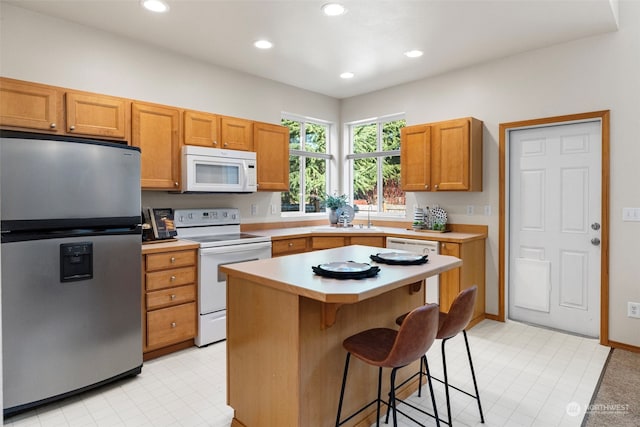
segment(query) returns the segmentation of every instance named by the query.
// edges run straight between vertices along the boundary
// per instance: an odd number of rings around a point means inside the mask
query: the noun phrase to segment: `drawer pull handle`
[[[171,257],[170,260],[171,263],[175,263],[176,259],[175,257]]]
[[[175,294],[171,294],[170,297],[171,300],[175,300],[176,299],[176,295]]]
[[[171,324],[171,328],[176,328],[177,325],[176,322],[172,322]]]
[[[176,280],[176,276],[174,275],[173,274],[170,278],[170,281],[174,281]]]

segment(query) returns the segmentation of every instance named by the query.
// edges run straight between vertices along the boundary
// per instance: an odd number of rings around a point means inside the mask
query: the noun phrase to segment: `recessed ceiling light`
[[[141,2],[142,6],[148,10],[159,13],[161,13],[165,12],[169,10],[169,7],[167,3],[161,0],[141,0]]]
[[[340,74],[340,77],[344,79],[349,79],[354,77],[354,73],[350,72],[344,72]]]
[[[254,45],[255,47],[261,49],[269,49],[273,47],[273,43],[267,40],[259,40],[254,43]]]
[[[404,51],[404,55],[410,58],[415,58],[419,57],[423,55],[423,52],[419,50],[410,50],[405,52]]]
[[[322,11],[328,16],[338,16],[343,14],[346,13],[346,8],[342,5],[338,3],[328,3],[322,6]]]

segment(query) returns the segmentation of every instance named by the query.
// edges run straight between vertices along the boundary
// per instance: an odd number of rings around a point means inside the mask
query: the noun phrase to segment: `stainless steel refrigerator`
[[[119,144],[74,138],[0,131],[0,188],[3,397],[5,416],[127,376],[140,374],[142,365],[141,300],[140,153],[138,149]]]

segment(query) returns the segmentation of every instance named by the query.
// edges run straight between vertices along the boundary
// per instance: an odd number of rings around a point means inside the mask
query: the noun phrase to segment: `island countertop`
[[[327,303],[354,303],[368,299],[405,285],[415,283],[445,271],[462,265],[462,261],[456,257],[430,254],[428,264],[406,266],[381,264],[372,262],[369,255],[393,251],[375,247],[355,245],[242,263],[225,265],[220,267],[222,271],[233,276],[250,280],[259,284],[300,296]],[[340,261],[352,261],[380,266],[380,271],[376,277],[356,280],[340,280],[323,277],[313,274],[312,266]]]

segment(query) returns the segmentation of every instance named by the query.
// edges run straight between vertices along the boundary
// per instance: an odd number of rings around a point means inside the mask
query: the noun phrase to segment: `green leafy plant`
[[[347,195],[343,194],[339,196],[326,194],[324,201],[326,208],[331,209],[336,209],[345,206],[347,203]]]

